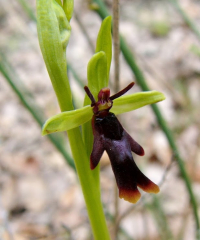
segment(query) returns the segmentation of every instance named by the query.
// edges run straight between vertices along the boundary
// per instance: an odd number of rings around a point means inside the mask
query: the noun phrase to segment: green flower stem
[[[39,41],[44,60],[55,92],[58,100],[61,111],[66,111],[73,110],[72,97],[68,79],[66,65],[67,67],[66,56],[66,48],[70,35],[71,28],[68,20],[72,13],[72,9],[67,19],[64,11],[60,5],[51,0],[37,0],[37,15],[38,33]],[[95,239],[100,240],[109,240],[110,238],[106,223],[101,200],[99,178],[99,170],[98,168],[93,171],[90,170],[89,163],[89,158],[86,151],[79,128],[75,128],[67,131],[72,153],[75,163],[77,172],[80,182],[88,212],[89,217]]]
[[[186,171],[184,163],[180,155],[178,150],[173,136],[172,133],[168,127],[166,122],[159,109],[157,105],[153,104],[151,106],[157,119],[158,123],[165,134],[169,143],[170,146],[177,160],[180,171],[185,183],[190,199],[193,210],[194,218],[195,218],[196,228],[198,238],[200,238],[200,226],[198,212],[198,207],[196,201],[195,196],[193,192],[190,179]],[[143,91],[149,91],[149,88],[144,77],[142,72],[139,68],[134,58],[131,50],[127,45],[122,37],[120,37],[120,45],[123,55],[129,66],[135,75],[138,84],[139,84]],[[98,7],[95,7],[96,12],[100,15],[102,19],[109,15],[107,8],[101,0],[93,0],[94,3],[98,4]]]
[[[101,197],[99,183],[99,167],[92,171],[90,169],[88,156],[85,150],[85,147],[82,140],[79,128],[77,128],[67,131],[70,144],[75,163],[82,190],[84,195],[89,217],[91,224],[94,236],[96,240],[103,240],[101,239],[109,240],[110,238],[109,233],[107,228],[104,214],[101,201]]]
[[[181,7],[178,1],[176,0],[170,0],[170,1],[174,6],[182,17],[185,22],[189,27],[195,34],[198,38],[200,41],[200,32],[198,28],[192,20],[187,14]]]
[[[12,67],[8,62],[4,55],[0,52],[0,71],[7,81],[8,83],[21,101],[24,106],[28,110],[39,125],[41,128],[43,125],[44,121],[47,117],[43,116],[42,112],[40,109],[33,100],[30,102],[31,93],[28,91],[22,83],[22,81],[18,79],[17,75]],[[66,161],[73,170],[75,170],[75,168],[74,161],[66,150],[60,137],[55,135],[47,135],[50,140],[63,156]]]

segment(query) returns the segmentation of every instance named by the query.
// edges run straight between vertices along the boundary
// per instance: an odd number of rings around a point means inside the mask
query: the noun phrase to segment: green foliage
[[[170,30],[170,26],[168,22],[166,21],[155,21],[151,23],[149,27],[150,30],[152,34],[158,37],[164,37],[168,34]]]

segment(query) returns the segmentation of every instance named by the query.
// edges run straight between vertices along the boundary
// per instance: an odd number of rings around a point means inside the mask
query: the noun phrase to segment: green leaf
[[[111,112],[115,113],[116,115],[134,110],[142,107],[146,105],[151,104],[164,100],[165,98],[164,94],[161,93],[156,91],[148,91],[146,92],[141,92],[128,95],[118,98],[113,101],[113,106],[111,110]]]
[[[85,107],[75,110],[63,112],[56,115],[48,119],[45,123],[42,130],[42,135],[46,135],[52,133],[62,131],[66,131],[77,127],[89,121],[92,117],[92,108],[89,106],[85,106]]]
[[[112,18],[111,16],[107,16],[103,21],[100,28],[97,39],[96,48],[95,52],[104,51],[106,55],[107,61],[107,82],[104,84],[107,88],[108,84],[110,68],[112,57],[112,39],[111,30]]]

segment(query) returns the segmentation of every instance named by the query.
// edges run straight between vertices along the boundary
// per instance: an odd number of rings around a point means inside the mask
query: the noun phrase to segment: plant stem
[[[165,134],[169,144],[174,154],[174,156],[177,160],[180,172],[185,183],[190,199],[193,210],[193,213],[196,225],[196,231],[198,239],[200,238],[200,226],[198,212],[198,207],[196,201],[195,196],[193,192],[190,179],[186,171],[184,163],[180,155],[173,136],[172,133],[168,127],[166,122],[159,109],[157,105],[153,104],[151,106],[157,119],[157,121],[162,130]],[[138,84],[139,84],[143,91],[149,91],[149,88],[142,72],[136,63],[136,62],[133,55],[131,50],[127,45],[122,37],[120,37],[120,44],[121,50],[127,63],[135,75]],[[99,8],[98,7],[96,11],[100,15],[102,19],[109,15],[107,8],[101,0],[93,0],[94,2],[98,4]]]

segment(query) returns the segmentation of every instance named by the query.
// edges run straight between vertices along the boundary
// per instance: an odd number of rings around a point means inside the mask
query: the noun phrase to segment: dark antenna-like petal
[[[133,82],[131,83],[127,86],[127,87],[115,94],[110,97],[111,100],[113,100],[119,97],[124,94],[129,90],[132,88],[135,83]]]
[[[91,102],[91,106],[95,105],[95,101],[96,102],[94,97],[91,92],[87,86],[85,86],[84,89],[89,98],[90,98]]]

